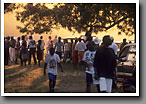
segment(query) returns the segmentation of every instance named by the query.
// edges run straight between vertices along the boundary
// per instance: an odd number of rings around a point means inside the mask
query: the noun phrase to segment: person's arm
[[[44,77],[46,74],[47,63],[44,63]]]

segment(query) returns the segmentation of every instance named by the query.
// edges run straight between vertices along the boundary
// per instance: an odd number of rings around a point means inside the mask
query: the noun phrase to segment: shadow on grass
[[[29,66],[25,67],[20,67],[17,69],[14,68],[13,70],[13,68],[5,70],[5,76],[7,75],[9,77],[5,77],[4,79],[5,82],[10,82],[18,78],[22,77],[27,73],[28,73],[37,68],[39,67],[35,66],[36,67],[32,66],[32,67]],[[21,72],[18,74],[11,75],[12,73],[17,72],[24,69],[25,68],[27,68],[25,71]],[[12,70],[14,71],[9,71]]]
[[[30,93],[38,93],[49,92],[49,84],[48,84],[44,86],[43,83],[44,83],[49,79],[43,76],[40,76],[42,77],[37,78],[34,80],[33,81],[30,87],[29,86]]]

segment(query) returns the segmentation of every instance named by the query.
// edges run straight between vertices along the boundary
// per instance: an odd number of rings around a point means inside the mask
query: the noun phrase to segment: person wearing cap
[[[95,44],[95,49],[97,49],[97,46],[98,48],[101,41],[101,39],[100,39],[97,37],[93,40]]]
[[[10,42],[9,55],[10,53],[10,60],[12,63],[15,62],[16,57],[15,52],[15,47],[16,41],[12,35]]]
[[[109,47],[113,49],[115,53],[115,55],[117,55],[118,45],[117,46],[114,42],[114,38],[112,37],[110,37],[110,38],[112,42],[110,46]]]
[[[103,42],[102,46],[101,46],[97,48],[94,60],[93,67],[94,65],[95,75],[95,80],[96,78],[99,82],[99,86],[100,92],[109,93],[113,92],[112,91],[112,86],[113,80],[115,76],[116,60],[115,51],[114,53],[113,49],[109,48],[110,43],[111,45],[111,40],[109,35],[107,35],[103,37]]]

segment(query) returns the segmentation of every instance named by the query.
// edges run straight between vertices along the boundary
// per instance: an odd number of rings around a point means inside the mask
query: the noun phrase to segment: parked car
[[[135,92],[136,86],[136,43],[132,43],[125,45],[121,51],[119,52],[118,57],[118,61],[116,73],[116,83],[118,88],[122,88],[123,92]],[[130,90],[132,91],[128,91],[128,89]],[[132,88],[130,87],[133,86]],[[134,88],[135,86],[135,90]]]

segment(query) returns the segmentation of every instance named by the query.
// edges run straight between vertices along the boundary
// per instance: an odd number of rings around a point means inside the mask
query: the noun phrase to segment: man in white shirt
[[[49,51],[50,51],[49,54],[46,55],[44,67],[44,75],[46,75],[46,69],[45,71],[46,67],[48,69],[48,73],[49,83],[50,92],[54,92],[54,88],[56,83],[57,73],[58,75],[57,70],[57,63],[61,69],[61,72],[63,72],[62,66],[61,65],[59,56],[55,53],[55,49],[54,48],[50,48]]]
[[[114,42],[114,38],[112,37],[109,38],[112,40],[112,44],[108,46],[113,49],[115,53],[115,55],[117,55],[118,45],[117,46]]]
[[[81,42],[81,38],[79,38],[79,43],[76,44],[75,49],[77,52],[78,50],[78,59],[79,65],[82,60],[82,58],[86,49],[87,49],[86,44],[83,42]]]
[[[49,51],[49,46],[51,42],[51,36],[49,36],[49,40],[48,38],[46,45],[47,49],[46,47],[47,50],[47,54]]]
[[[29,51],[29,66],[31,63],[31,57],[33,54],[33,59],[35,64],[37,64],[36,57],[35,58],[36,48],[36,44],[35,40],[33,40],[32,36],[29,36],[29,39],[27,44]]]

